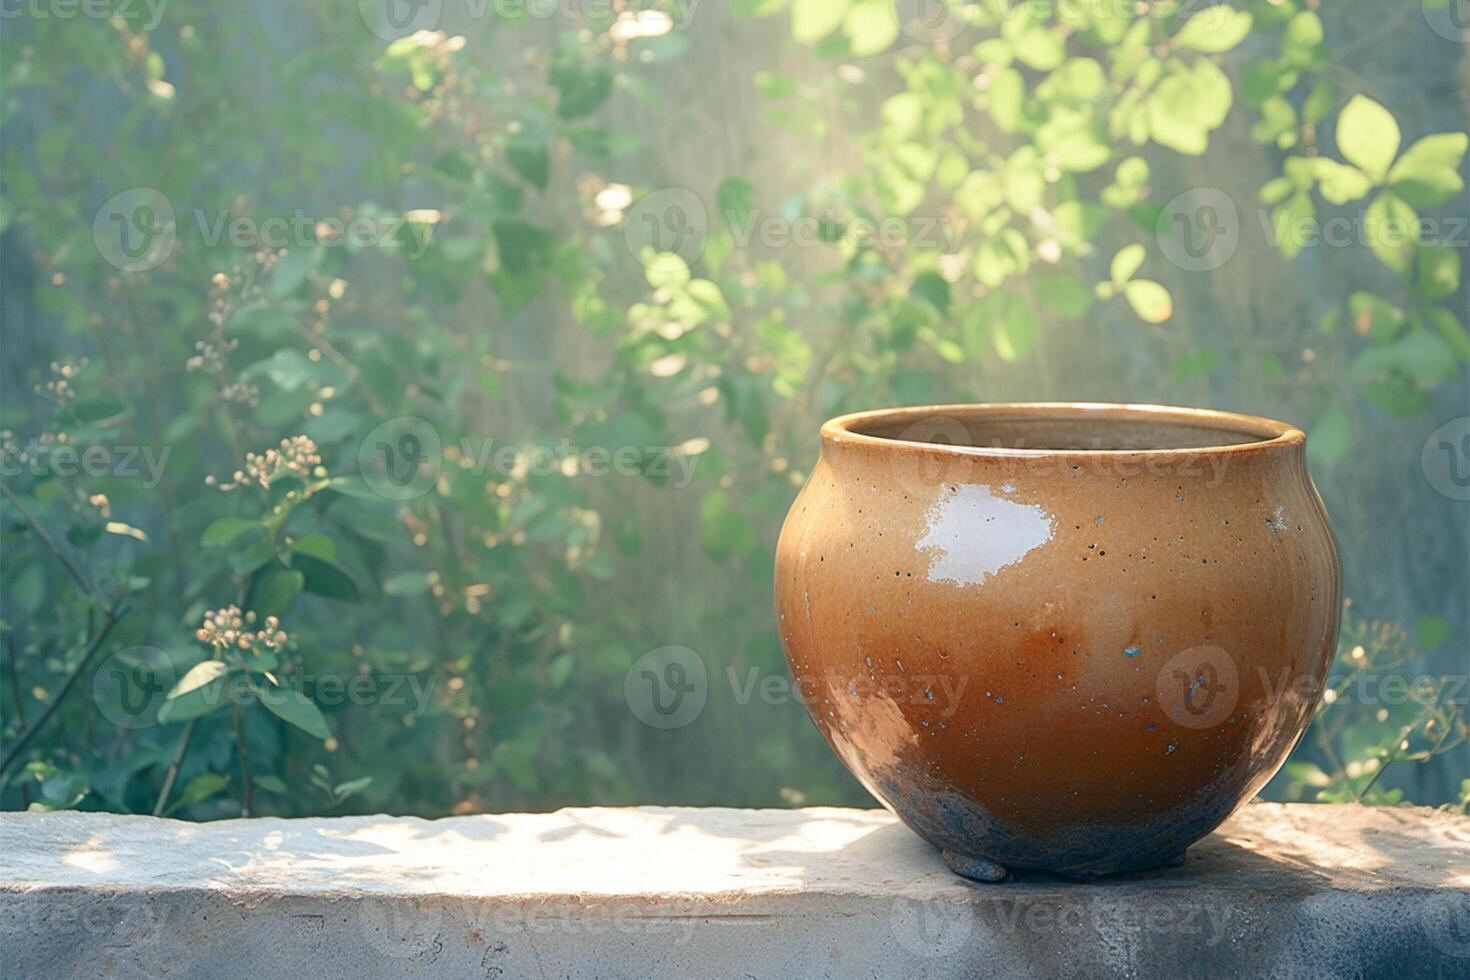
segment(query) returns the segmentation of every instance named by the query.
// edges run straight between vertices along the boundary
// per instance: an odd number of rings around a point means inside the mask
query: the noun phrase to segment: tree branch
[[[115,624],[128,612],[119,605],[120,600],[109,607],[99,629],[89,642],[81,658],[67,677],[58,693],[45,707],[40,715],[32,725],[17,737],[15,743],[0,762],[0,773],[4,773],[55,712],[76,682]]]

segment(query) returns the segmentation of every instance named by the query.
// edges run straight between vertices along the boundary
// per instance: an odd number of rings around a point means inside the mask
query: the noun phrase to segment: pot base
[[[944,860],[950,870],[962,877],[981,883],[1001,883],[1011,875],[1008,869],[985,858],[973,857],[946,850],[941,852]]]
[[[974,857],[943,849],[940,853],[949,869],[959,876],[978,883],[991,884],[1001,883],[1011,878],[1011,870],[986,858]],[[1185,852],[1181,851],[1147,864],[1125,869],[1093,872],[1085,871],[1076,872],[1060,871],[1050,872],[1059,877],[1076,881],[1091,881],[1111,876],[1141,873],[1182,866],[1185,862]]]

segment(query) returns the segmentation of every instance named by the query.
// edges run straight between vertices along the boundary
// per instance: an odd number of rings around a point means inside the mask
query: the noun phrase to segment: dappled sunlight
[[[116,856],[103,850],[104,839],[102,835],[93,835],[84,843],[71,848],[65,855],[62,860],[65,865],[95,874],[102,875],[116,870],[118,862]]]

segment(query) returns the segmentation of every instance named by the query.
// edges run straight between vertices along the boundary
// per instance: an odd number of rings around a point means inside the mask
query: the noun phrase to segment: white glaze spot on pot
[[[1054,520],[1038,505],[1021,503],[995,496],[987,485],[972,484],[945,491],[926,515],[928,533],[916,543],[917,550],[929,556],[928,579],[933,582],[948,582],[960,585],[979,585],[1003,568],[1018,561],[1031,551],[1050,540],[1054,532]]]

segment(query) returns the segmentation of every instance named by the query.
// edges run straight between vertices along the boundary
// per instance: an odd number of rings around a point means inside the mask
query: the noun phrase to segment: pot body
[[[816,725],[841,760],[873,795],[943,852],[957,871],[985,879],[1019,867],[1086,877],[1170,863],[1253,795],[1278,770],[1311,718],[1334,652],[1341,604],[1338,557],[1325,511],[1306,471],[1301,432],[1265,419],[1130,406],[955,406],[844,417],[824,426],[822,456],[787,516],[777,549],[775,586],[780,635],[799,690]],[[1005,418],[1002,441],[1081,413],[1115,451],[1087,451],[1063,433],[1071,449],[980,448],[989,418]],[[1208,445],[1221,418],[1277,428],[1236,431],[1218,448],[1148,450],[1149,439]],[[934,445],[912,429],[952,428],[961,447]]]

